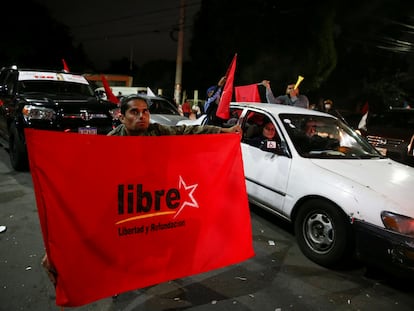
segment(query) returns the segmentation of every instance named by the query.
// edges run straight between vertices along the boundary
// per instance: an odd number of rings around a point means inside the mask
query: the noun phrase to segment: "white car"
[[[329,267],[336,267],[354,255],[361,260],[392,271],[394,273],[413,276],[414,266],[414,168],[396,162],[383,156],[370,145],[364,138],[338,119],[328,114],[301,108],[275,104],[253,103],[231,103],[231,117],[243,127],[242,150],[246,184],[249,201],[293,223],[299,247],[306,256],[318,264]],[[262,142],[262,149],[249,144],[254,136],[261,134],[264,124],[272,121],[277,133],[277,139]],[[206,118],[202,116],[194,123],[203,124]],[[313,132],[311,137],[306,135],[307,128]],[[185,124],[189,121],[182,121],[178,124]]]

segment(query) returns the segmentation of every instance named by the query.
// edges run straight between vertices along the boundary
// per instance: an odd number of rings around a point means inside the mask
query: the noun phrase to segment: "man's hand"
[[[235,125],[229,128],[221,128],[221,132],[224,133],[240,133],[238,134],[242,135],[242,127],[241,129],[240,125]]]
[[[218,85],[220,87],[224,86],[225,83],[227,78],[228,77],[224,76],[219,80]]]
[[[260,84],[266,87],[266,88],[270,88],[270,81],[268,80],[263,80]]]

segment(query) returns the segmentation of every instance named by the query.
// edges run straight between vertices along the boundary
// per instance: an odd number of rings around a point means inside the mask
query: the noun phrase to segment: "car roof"
[[[336,117],[326,113],[309,109],[298,107],[287,105],[278,104],[262,103],[240,102],[232,102],[230,107],[249,108],[253,108],[259,110],[265,111],[270,113],[276,115],[284,113],[295,114],[303,114],[315,116],[322,116],[336,118]]]

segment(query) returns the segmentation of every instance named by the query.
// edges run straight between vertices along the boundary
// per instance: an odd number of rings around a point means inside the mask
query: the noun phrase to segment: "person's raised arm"
[[[239,124],[235,125],[229,128],[221,128],[220,132],[223,133],[238,133],[242,135],[242,129]]]

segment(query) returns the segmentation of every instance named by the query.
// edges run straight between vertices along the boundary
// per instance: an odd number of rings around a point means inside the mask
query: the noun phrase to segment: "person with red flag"
[[[120,119],[122,123],[109,133],[108,136],[150,136],[175,135],[198,134],[225,133],[239,133],[241,138],[242,129],[241,129],[240,125],[235,125],[229,128],[225,128],[209,125],[195,125],[189,126],[185,125],[177,126],[170,126],[154,123],[150,123],[150,119],[149,104],[146,98],[143,97],[138,94],[134,94],[123,98],[120,104]],[[42,260],[42,265],[45,269],[51,282],[55,285],[58,274],[55,268],[48,259],[46,253]]]
[[[223,120],[228,120],[230,117],[230,103],[232,98],[233,92],[234,77],[235,73],[237,58],[237,54],[235,54],[229,67],[226,74],[226,81],[224,86],[223,93],[220,99],[217,109],[216,113],[216,117]]]
[[[149,106],[147,99],[139,95],[131,95],[121,100],[120,111],[120,118],[121,124],[110,132],[108,136],[148,136],[171,135],[199,134],[220,133],[241,133],[241,127],[237,125],[227,128],[211,125],[191,125],[169,126],[154,123],[150,123],[150,113],[148,108]]]
[[[216,85],[209,87],[206,92],[207,98],[204,104],[204,111],[206,115],[207,113],[207,124],[212,125],[222,125],[223,121],[217,118],[216,115],[217,110],[222,90],[223,87],[226,81],[226,76],[223,76]]]

